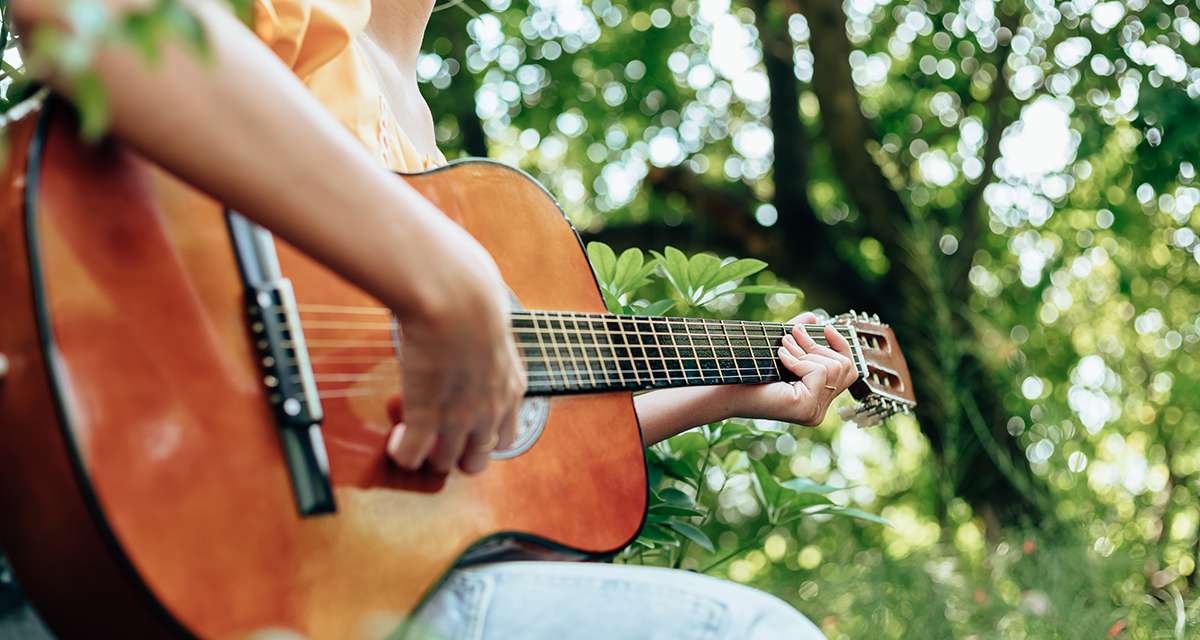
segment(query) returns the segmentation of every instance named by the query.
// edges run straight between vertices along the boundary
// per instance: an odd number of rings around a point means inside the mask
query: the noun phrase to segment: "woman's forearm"
[[[658,390],[634,397],[635,407],[646,444],[654,444],[695,426],[718,421],[737,415],[739,410],[734,401],[736,397],[730,386],[705,386]]]
[[[161,59],[150,65],[130,46],[111,44],[100,49],[93,66],[107,89],[113,131],[146,157],[265,226],[404,313],[406,304],[416,310],[427,300],[437,300],[438,284],[412,271],[428,261],[419,258],[456,239],[457,228],[403,182],[379,166],[354,137],[319,104],[295,76],[248,29],[216,1],[192,3],[208,37],[209,55],[203,58],[179,42],[166,43]],[[67,3],[20,0],[12,3],[14,14],[27,31],[39,25],[63,23],[52,7]],[[51,76],[49,83],[65,91],[70,87]],[[120,0],[113,0],[109,6],[120,12]]]

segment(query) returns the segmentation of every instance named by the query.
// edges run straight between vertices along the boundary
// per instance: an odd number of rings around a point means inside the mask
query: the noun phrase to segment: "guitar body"
[[[306,330],[317,378],[331,378],[322,427],[337,505],[333,514],[300,516],[292,491],[279,436],[247,325],[242,284],[222,207],[113,141],[94,146],[79,143],[66,108],[32,114],[8,128],[9,159],[0,186],[0,348],[11,368],[0,385],[0,537],[23,587],[46,622],[62,636],[245,637],[264,629],[283,629],[318,638],[382,637],[394,631],[466,552],[473,561],[513,557],[577,559],[610,555],[631,541],[641,527],[647,495],[642,442],[630,393],[554,397],[543,433],[530,449],[476,477],[403,473],[385,460],[389,402],[398,394],[398,362],[389,350],[332,347],[324,352],[354,357],[323,361],[316,347],[389,339],[376,314],[372,329],[334,313]],[[471,161],[404,178],[488,248],[524,308],[603,312],[604,305],[580,242],[554,201],[534,181],[501,164]],[[302,308],[379,310],[378,302],[281,242],[278,258]]]

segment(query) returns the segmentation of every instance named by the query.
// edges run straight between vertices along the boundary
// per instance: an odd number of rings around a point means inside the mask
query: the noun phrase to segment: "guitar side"
[[[640,527],[647,496],[642,445],[629,393],[554,398],[546,430],[531,450],[476,477],[432,481],[398,471],[385,462],[386,398],[368,393],[326,398],[324,428],[339,510],[334,516],[299,517],[247,329],[236,267],[220,206],[112,143],[89,149],[76,142],[69,117],[47,119],[40,139],[28,121],[9,132],[14,151],[44,142],[40,163],[9,162],[0,217],[0,284],[16,301],[0,318],[0,348],[14,364],[0,391],[0,507],[8,515],[0,531],[22,583],[50,625],[67,637],[109,630],[140,636],[240,637],[263,628],[286,628],[315,637],[376,637],[391,631],[465,551],[477,560],[500,554],[563,557],[603,556],[622,548]],[[499,164],[472,162],[405,178],[485,244],[520,301],[528,308],[602,312],[600,295],[576,236],[553,201],[534,182]],[[378,308],[378,303],[282,242],[279,257],[301,304]]]

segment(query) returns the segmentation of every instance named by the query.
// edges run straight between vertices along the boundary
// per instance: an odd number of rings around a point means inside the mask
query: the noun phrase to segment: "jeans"
[[[422,640],[599,639],[660,640],[824,640],[824,636],[814,624],[780,599],[749,587],[690,572],[662,568],[622,565],[544,562],[515,562],[484,565],[455,571],[417,614],[408,637]]]
[[[699,574],[660,568],[599,564],[536,562],[514,562],[478,566],[454,571],[441,588],[418,613],[406,638],[417,640],[597,640],[824,640],[824,636],[809,620],[778,598],[750,588]],[[35,613],[25,604],[10,602],[7,611],[0,611],[0,640],[52,640],[53,635],[42,626]]]

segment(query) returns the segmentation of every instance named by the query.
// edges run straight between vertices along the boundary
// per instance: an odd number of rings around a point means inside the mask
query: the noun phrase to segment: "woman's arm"
[[[498,428],[510,435],[524,379],[507,324],[505,291],[493,260],[478,243],[405,183],[383,169],[309,93],[296,77],[217,0],[200,0],[192,4],[206,31],[210,55],[204,60],[179,43],[167,43],[159,61],[150,66],[133,48],[112,43],[101,48],[92,66],[107,88],[113,131],[148,158],[263,225],[380,299],[397,313],[405,333],[406,431],[392,442],[392,454],[402,465],[414,468],[425,462],[440,432],[443,441],[432,463],[446,471],[457,462],[466,470],[477,471],[487,462],[486,451],[468,444],[494,442]],[[26,34],[39,27],[63,28],[62,1],[11,0],[9,8]],[[130,10],[131,2],[112,0],[104,2],[113,13]],[[51,74],[49,84],[67,92],[70,86]]]
[[[669,389],[643,394],[635,398],[635,406],[646,443],[653,444],[696,426],[732,417],[769,418],[811,426],[820,424],[833,400],[857,380],[858,374],[852,363],[849,343],[831,327],[824,328],[829,347],[818,345],[804,330],[797,327],[783,341],[778,353],[781,363],[798,378],[796,382],[780,382],[751,385],[733,385]],[[805,312],[790,321],[795,324],[811,324],[817,321],[816,316]]]

